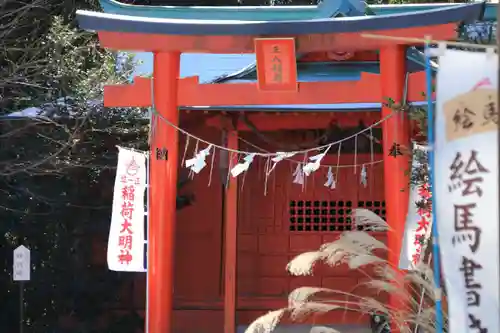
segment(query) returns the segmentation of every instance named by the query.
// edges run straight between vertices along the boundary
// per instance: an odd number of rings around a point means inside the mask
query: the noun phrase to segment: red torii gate
[[[136,78],[134,84],[126,86],[110,86],[105,89],[105,106],[111,107],[124,106],[155,107],[157,113],[176,127],[179,122],[179,106],[190,106],[309,104],[321,104],[375,102],[383,103],[381,116],[385,117],[394,111],[386,104],[386,97],[401,103],[407,72],[405,66],[406,48],[415,42],[363,38],[361,33],[367,33],[412,38],[432,37],[441,41],[455,38],[457,22],[480,18],[484,6],[478,3],[456,7],[383,17],[361,17],[348,20],[336,19],[284,22],[209,22],[155,19],[104,14],[81,11],[77,12],[80,25],[84,29],[97,30],[102,46],[109,49],[154,52],[153,79]],[[149,333],[162,333],[171,332],[173,296],[173,257],[175,240],[177,179],[179,141],[177,131],[165,122],[158,120],[151,143],[151,157],[166,148],[168,152],[168,160],[151,158],[150,191],[148,274],[148,313]],[[405,171],[408,167],[410,156],[405,155],[395,158],[389,154],[394,144],[409,146],[411,133],[408,119],[405,115],[401,117],[393,117],[383,123],[383,137],[385,194],[387,205],[387,220],[393,231],[388,237],[389,262],[397,268],[408,201],[408,193],[400,191],[409,184]],[[363,74],[359,81],[345,82],[318,82],[300,83],[296,81],[295,54],[320,51],[354,52],[363,50],[379,50],[380,74]],[[180,52],[231,53],[257,53],[259,84],[199,84],[197,78],[179,79]],[[224,319],[226,333],[235,333],[236,281],[236,246],[237,180],[232,178],[226,194],[225,280]],[[270,45],[282,46],[292,41],[293,48],[288,47],[284,56],[280,82],[273,82],[269,50],[261,49],[254,40],[263,36],[274,38]],[[421,94],[425,89],[423,73],[409,74],[408,102],[424,100]],[[238,149],[237,131],[229,134],[228,148]],[[398,307],[398,300],[391,297],[391,306]],[[275,127],[283,129],[280,123]]]

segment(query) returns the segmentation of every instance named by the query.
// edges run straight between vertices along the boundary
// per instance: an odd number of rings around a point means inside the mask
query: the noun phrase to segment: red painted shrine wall
[[[237,320],[240,325],[249,323],[262,313],[285,305],[288,293],[298,286],[324,286],[349,292],[357,285],[363,276],[360,272],[350,271],[345,267],[330,268],[317,266],[314,277],[290,277],[285,270],[286,265],[296,254],[317,249],[321,244],[334,240],[348,223],[351,208],[366,207],[383,216],[385,212],[383,174],[383,163],[368,166],[368,185],[365,189],[360,183],[361,168],[339,168],[337,189],[333,190],[323,186],[326,179],[327,168],[322,168],[308,178],[304,187],[292,183],[295,166],[287,162],[281,163],[267,180],[267,193],[265,194],[264,160],[257,157],[244,177],[240,175],[238,235],[238,302]],[[228,174],[219,172],[219,152],[217,152],[210,187],[209,166],[196,176],[182,191],[196,195],[194,204],[178,212],[175,281],[175,333],[194,332],[218,333],[223,330],[223,240],[223,195],[221,179]],[[187,130],[211,142],[221,142],[221,131],[208,127],[196,126]],[[145,292],[144,279],[138,275],[134,298],[138,307],[143,306]],[[355,154],[340,154],[340,165],[354,165]],[[323,164],[337,165],[337,153],[332,153],[323,160]],[[344,313],[335,313],[323,320],[340,323]],[[357,164],[370,161],[370,154],[356,154]],[[348,315],[343,319],[351,323],[358,321],[360,316]],[[187,158],[192,156],[195,143],[191,138]],[[382,160],[382,155],[375,155],[374,160]],[[180,152],[181,157],[185,146],[182,141]],[[382,234],[377,238],[384,239]],[[359,289],[359,293],[367,292]]]

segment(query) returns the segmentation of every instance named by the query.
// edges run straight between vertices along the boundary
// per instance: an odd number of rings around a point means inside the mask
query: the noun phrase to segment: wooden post
[[[224,275],[224,333],[236,333],[236,322],[235,318],[236,310],[237,293],[236,289],[237,283],[236,279],[237,269],[237,240],[238,198],[238,178],[229,176],[229,182],[225,194],[225,207],[224,211],[225,223],[225,236]],[[238,131],[229,131],[227,138],[228,148],[238,150]],[[230,169],[238,162],[234,158],[229,165]]]
[[[154,53],[153,92],[154,109],[161,117],[155,116],[155,125],[151,145],[150,178],[150,198],[148,263],[147,272],[148,286],[147,309],[147,321],[148,333],[172,333],[173,290],[174,276],[174,244],[175,238],[177,179],[178,159],[178,133],[174,128],[161,119],[162,117],[177,126],[179,122],[179,114],[177,101],[178,89],[178,80],[180,64],[180,53]]]
[[[399,260],[408,206],[409,194],[408,188],[409,184],[409,178],[406,174],[410,167],[410,157],[408,153],[410,146],[411,137],[409,120],[407,116],[399,113],[382,123],[383,133],[384,186],[385,190],[386,210],[387,221],[391,229],[387,236],[389,253],[388,260],[391,267],[398,268]],[[406,50],[404,46],[389,46],[380,50],[380,63],[382,98],[390,98],[397,103],[401,103],[405,87],[406,63]],[[401,300],[394,295],[390,295],[389,302],[389,308],[403,310]],[[394,111],[390,106],[383,106],[382,111],[382,117],[386,117]],[[392,325],[391,332],[397,332],[396,326]],[[381,102],[387,105],[387,99]]]

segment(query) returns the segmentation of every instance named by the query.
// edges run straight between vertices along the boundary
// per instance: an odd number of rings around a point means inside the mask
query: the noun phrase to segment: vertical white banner
[[[413,151],[412,174],[419,174],[423,175],[425,179],[418,183],[412,184],[410,191],[409,205],[408,210],[400,255],[399,268],[405,270],[413,270],[422,262],[429,242],[432,226],[432,218],[431,195],[428,182],[428,173],[423,169],[428,167],[426,165],[422,165],[421,161],[426,159],[427,152],[425,147],[414,144]]]
[[[119,147],[118,160],[114,190],[111,223],[108,243],[107,260],[109,269],[115,271],[144,272],[144,222],[146,178],[146,157],[144,153],[130,150]]]
[[[437,80],[437,102],[435,136],[435,183],[436,213],[443,272],[448,296],[449,332],[458,333],[487,333],[500,332],[499,321],[499,254],[498,129],[497,87],[498,55],[481,52],[470,52],[449,50],[439,57],[439,70]]]

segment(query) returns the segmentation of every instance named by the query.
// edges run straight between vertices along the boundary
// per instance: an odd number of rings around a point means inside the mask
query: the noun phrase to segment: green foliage
[[[123,82],[130,76],[133,65],[130,58],[122,58],[120,70],[116,71],[116,54],[99,49],[95,35],[75,30],[71,27],[71,16],[52,16],[42,10],[44,14],[36,20],[31,16],[37,36],[28,29],[11,31],[9,36],[25,34],[25,39],[0,51],[0,60],[8,66],[0,67],[1,110],[3,115],[28,106],[41,106],[43,117],[34,119],[6,117],[0,117],[0,224],[2,269],[0,295],[0,326],[4,332],[16,332],[18,323],[18,286],[11,281],[12,250],[22,243],[32,250],[32,280],[25,285],[26,333],[67,332],[130,332],[144,324],[138,315],[128,289],[135,274],[122,274],[108,271],[105,261],[117,152],[116,145],[146,150],[149,125],[144,109],[105,109],[102,104],[102,89],[105,83]],[[29,24],[23,15],[33,14],[31,7],[12,16]],[[178,206],[189,205],[190,196],[180,196]],[[126,310],[127,316],[113,314],[113,309]],[[45,28],[35,28],[41,21],[49,25]]]
[[[74,82],[78,82],[78,78],[86,68],[95,68],[99,62],[106,65],[109,61],[99,58],[106,54],[96,50],[96,36],[86,33],[75,33],[66,26],[71,20],[77,8],[98,9],[97,0],[79,0],[72,2],[58,0],[54,1],[40,0],[25,2],[13,0],[0,1],[0,22],[10,22],[0,26],[0,85],[0,110],[5,111],[33,105],[32,103],[41,102],[54,96],[62,96],[68,90],[68,86]]]
[[[3,69],[6,73],[5,77],[18,79],[4,81],[3,112],[11,111],[10,107],[21,107],[41,104],[48,119],[5,119],[1,122],[0,179],[1,224],[0,234],[4,236],[1,249],[3,264],[1,296],[2,300],[1,327],[8,332],[16,331],[18,314],[17,286],[11,282],[12,251],[18,244],[25,244],[32,250],[33,268],[33,281],[25,285],[27,332],[46,332],[54,330],[60,317],[69,316],[81,330],[94,331],[93,325],[106,308],[120,302],[119,288],[129,277],[107,271],[106,266],[93,264],[93,257],[106,255],[104,251],[94,251],[95,245],[105,244],[108,231],[114,173],[113,167],[116,162],[115,144],[146,147],[147,123],[135,121],[140,111],[104,110],[101,103],[86,103],[102,95],[102,83],[121,80],[115,73],[113,54],[99,50],[92,35],[74,31],[64,24],[62,18],[55,18],[46,34],[40,36],[24,56],[20,50],[7,50],[2,56],[13,65]]]
[[[6,86],[5,97],[2,102],[5,111],[51,102],[60,97],[71,96],[80,100],[93,100],[102,96],[102,86],[111,81],[123,81],[124,77],[115,76],[115,57],[112,53],[99,50],[95,36],[86,32],[77,32],[70,29],[65,25],[60,17],[55,17],[52,25],[47,34],[38,39],[31,47],[36,56],[30,56],[31,50],[20,49],[18,54],[14,51],[6,52],[6,61],[13,64],[4,68],[7,72],[0,81]],[[16,61],[11,61],[12,57]]]

